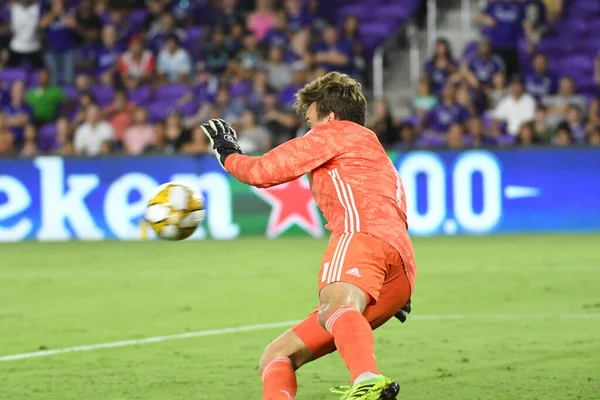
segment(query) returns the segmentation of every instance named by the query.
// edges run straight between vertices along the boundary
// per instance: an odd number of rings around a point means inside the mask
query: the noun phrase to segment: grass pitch
[[[427,238],[415,240],[419,273],[412,317],[405,325],[393,320],[375,332],[378,360],[382,372],[399,380],[402,399],[424,400],[515,399],[600,399],[600,236],[519,236]],[[291,238],[274,241],[243,239],[230,242],[134,243],[113,242],[44,244],[28,243],[0,245],[0,356],[163,335],[301,319],[317,305],[316,286],[320,260],[327,243],[323,240]],[[0,362],[0,400],[140,399],[151,400],[190,399],[260,400],[260,383],[256,369],[263,347],[286,328],[276,328]],[[337,353],[299,370],[299,400],[336,399],[327,392],[330,386],[347,383],[348,374]]]

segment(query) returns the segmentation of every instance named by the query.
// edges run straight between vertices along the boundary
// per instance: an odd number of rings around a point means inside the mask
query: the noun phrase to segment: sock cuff
[[[291,367],[292,365],[292,361],[287,357],[277,357],[268,363],[263,370],[261,377],[261,379],[264,383],[264,379],[270,368],[274,365],[278,363],[288,363]]]
[[[326,322],[325,327],[327,331],[331,334],[332,334],[332,330],[335,323],[343,314],[354,311],[359,313],[361,315],[360,310],[352,306],[344,306],[336,309],[329,317]]]

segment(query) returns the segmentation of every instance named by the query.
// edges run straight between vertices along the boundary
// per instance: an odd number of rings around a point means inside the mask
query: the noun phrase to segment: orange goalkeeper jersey
[[[374,133],[361,125],[352,122],[334,120],[314,128],[302,137],[288,141],[260,157],[233,154],[226,159],[225,168],[241,182],[261,188],[273,186],[297,179],[307,173],[313,195],[327,222],[326,227],[334,237],[345,232],[361,232],[369,234],[393,246],[401,255],[412,287],[414,287],[416,272],[412,246],[408,233],[405,196],[401,180],[394,166]]]

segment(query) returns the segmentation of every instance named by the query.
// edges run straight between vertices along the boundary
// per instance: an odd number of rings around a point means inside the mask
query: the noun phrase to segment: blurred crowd
[[[144,154],[202,153],[208,151],[208,144],[197,124],[213,117],[225,118],[238,132],[242,148],[248,153],[265,151],[307,131],[303,121],[293,111],[294,94],[305,83],[332,70],[348,73],[368,86],[370,56],[361,37],[361,17],[350,14],[334,21],[324,18],[319,0],[10,0],[0,4],[0,155],[74,154],[90,156],[109,153]],[[481,38],[456,59],[447,40],[439,38],[432,56],[427,62],[412,105],[413,117],[396,121],[384,100],[375,100],[368,124],[388,148],[450,147],[455,148],[486,146],[600,144],[600,101],[593,93],[579,91],[570,71],[553,68],[539,45],[565,17],[560,0],[490,0],[476,17],[482,28]],[[600,61],[596,60],[595,79],[600,84]]]
[[[224,118],[237,129],[245,152],[261,152],[292,138],[305,129],[303,121],[293,112],[294,93],[307,82],[332,70],[345,72],[364,82],[367,76],[367,65],[360,37],[358,18],[350,16],[336,25],[320,17],[318,0],[133,0],[129,1],[85,0],[16,0],[0,5],[0,111],[0,155],[62,154],[94,155],[117,152],[131,154],[156,153],[198,153],[207,151],[207,143],[197,124],[213,117]]]
[[[571,1],[573,8],[568,18],[560,0],[490,0],[476,16],[481,28],[481,36],[466,47],[460,57],[456,57],[447,38],[438,38],[431,59],[425,63],[419,85],[411,106],[414,115],[402,121],[394,119],[386,101],[378,100],[368,125],[377,132],[385,145],[393,148],[446,147],[455,149],[475,147],[600,145],[600,58],[589,52],[600,52],[600,41],[582,43],[581,49],[574,46],[570,36],[562,36],[562,29],[582,25],[597,38],[600,33],[600,7],[588,8],[592,2],[579,1],[583,7],[577,15],[576,0]],[[576,54],[564,63],[550,66],[548,54],[544,52],[544,41],[559,44],[557,58],[564,57],[570,52],[583,52],[583,58]],[[581,83],[579,89],[575,79]]]

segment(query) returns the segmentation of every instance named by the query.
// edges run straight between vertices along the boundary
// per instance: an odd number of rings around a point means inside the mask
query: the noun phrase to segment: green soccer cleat
[[[357,384],[352,387],[346,386],[342,386],[330,389],[331,393],[341,394],[340,400],[392,400],[396,399],[400,389],[400,387],[398,383],[382,375],[377,377]]]

